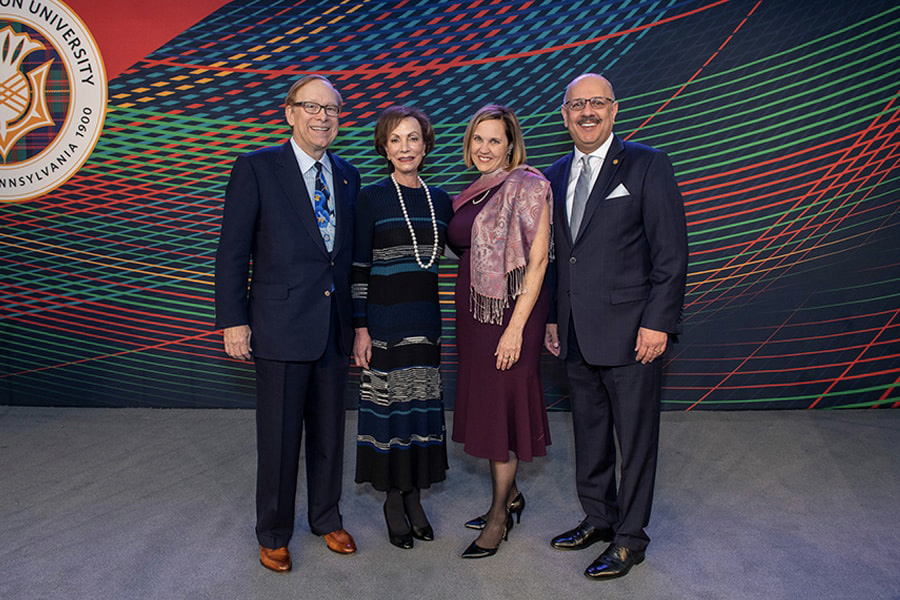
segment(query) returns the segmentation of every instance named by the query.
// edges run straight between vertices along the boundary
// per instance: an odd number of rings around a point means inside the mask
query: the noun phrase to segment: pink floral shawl
[[[526,165],[521,165],[509,171],[499,171],[483,175],[464,190],[453,201],[453,209],[455,213],[465,204],[487,193],[496,186],[500,187],[476,217],[473,225],[470,255],[471,285],[471,308],[474,318],[481,322],[502,325],[504,309],[524,291],[524,276],[527,258],[536,235],[543,210],[551,210],[552,196],[548,180],[537,170]]]

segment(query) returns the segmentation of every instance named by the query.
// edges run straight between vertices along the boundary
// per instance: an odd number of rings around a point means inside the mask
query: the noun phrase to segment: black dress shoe
[[[613,530],[609,527],[601,529],[595,527],[585,520],[575,528],[557,536],[551,540],[551,547],[562,550],[578,550],[586,548],[597,542],[607,542],[612,540],[614,536]]]
[[[640,564],[645,559],[645,553],[612,543],[606,549],[583,573],[588,577],[594,579],[611,579],[626,575],[634,565]]]
[[[389,540],[391,544],[399,548],[404,549],[412,549],[414,546],[413,538],[410,534],[394,535],[389,533]]]
[[[413,537],[420,540],[425,541],[434,541],[434,534],[433,529],[430,524],[423,527],[418,527],[415,525],[411,525],[411,532]]]

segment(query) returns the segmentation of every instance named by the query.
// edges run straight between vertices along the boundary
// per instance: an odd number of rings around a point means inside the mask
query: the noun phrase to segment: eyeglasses
[[[301,106],[306,113],[313,114],[317,114],[324,108],[326,115],[334,117],[339,116],[342,110],[342,107],[337,105],[323,105],[313,102],[307,101],[291,102],[291,106]]]
[[[580,111],[585,109],[588,102],[590,103],[591,107],[598,110],[604,108],[609,105],[616,102],[614,99],[601,96],[596,96],[589,99],[579,98],[567,101],[563,105],[571,110]]]

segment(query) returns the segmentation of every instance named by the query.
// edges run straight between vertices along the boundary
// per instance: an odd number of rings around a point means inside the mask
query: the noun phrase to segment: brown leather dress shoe
[[[266,568],[276,572],[285,572],[290,571],[292,566],[290,554],[286,546],[272,549],[260,546],[260,563]]]
[[[325,542],[329,549],[337,553],[344,554],[351,554],[356,552],[356,546],[354,540],[350,534],[343,529],[340,529],[324,535]]]

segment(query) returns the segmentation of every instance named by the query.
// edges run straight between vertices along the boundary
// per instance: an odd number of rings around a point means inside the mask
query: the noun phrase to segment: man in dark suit
[[[576,149],[554,163],[545,173],[553,188],[556,261],[556,322],[548,324],[546,346],[550,352],[565,359],[571,397],[576,456],[576,487],[586,518],[575,528],[552,539],[551,546],[565,550],[583,549],[600,540],[612,542],[584,572],[588,577],[600,579],[622,576],[643,560],[649,539],[644,530],[649,521],[656,469],[663,354],[671,337],[679,333],[687,266],[687,240],[683,203],[667,154],[649,147],[624,141],[612,133],[618,106],[610,82],[598,74],[581,74],[567,86],[561,113]],[[616,487],[616,436],[620,447],[621,480]]]
[[[353,538],[344,530],[338,506],[341,494],[345,411],[343,401],[353,337],[350,290],[353,207],[360,183],[357,169],[327,150],[337,135],[342,102],[340,94],[326,78],[314,75],[301,78],[290,88],[285,101],[285,116],[293,134],[285,144],[241,155],[235,162],[227,188],[220,241],[216,255],[216,327],[224,329],[225,352],[233,358],[255,361],[257,392],[257,534],[261,564],[279,573],[291,569],[291,559],[287,546],[292,535],[302,427],[305,431],[308,517],[311,532],[323,536],[329,549],[346,555],[356,550]]]

